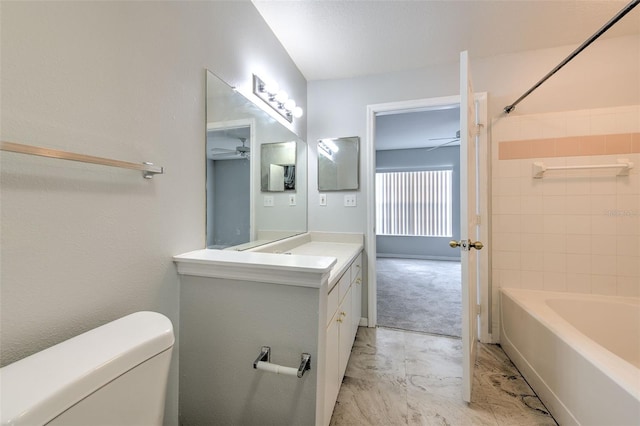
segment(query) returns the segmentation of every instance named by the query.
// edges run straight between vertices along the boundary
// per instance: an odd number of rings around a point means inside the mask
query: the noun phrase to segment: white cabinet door
[[[339,346],[339,330],[340,322],[338,322],[338,315],[336,314],[331,319],[326,332],[326,360],[325,393],[325,407],[324,414],[325,424],[328,425],[330,421],[341,383],[340,365]]]
[[[362,300],[362,283],[361,274],[358,274],[356,278],[352,284],[351,290],[352,294],[352,313],[351,317],[352,335],[351,342],[353,343],[357,332],[361,316]]]
[[[350,288],[347,292],[338,310],[337,315],[339,318],[339,364],[340,377],[341,379],[344,375],[350,355],[353,342],[352,335],[351,317],[353,316],[352,309],[352,292]]]

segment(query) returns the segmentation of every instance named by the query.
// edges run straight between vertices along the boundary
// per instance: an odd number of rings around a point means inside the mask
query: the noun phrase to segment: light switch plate
[[[319,194],[319,205],[322,206],[326,206],[327,204],[327,199],[326,194]]]
[[[289,194],[289,206],[295,206],[296,204],[296,195],[294,194]]]
[[[266,207],[273,207],[274,205],[274,197],[271,195],[265,195],[263,205]]]
[[[355,194],[347,194],[349,195],[344,195],[344,206],[347,207],[356,207],[357,203]]]

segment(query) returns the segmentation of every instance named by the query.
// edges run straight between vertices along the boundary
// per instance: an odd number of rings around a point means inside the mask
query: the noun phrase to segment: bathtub
[[[640,425],[640,299],[502,288],[500,300],[500,338],[502,347],[560,425]]]

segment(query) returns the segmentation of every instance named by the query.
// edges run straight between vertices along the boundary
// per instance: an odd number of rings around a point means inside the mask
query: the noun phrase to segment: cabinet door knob
[[[343,321],[341,317],[338,317],[336,321],[340,323],[344,322]]]
[[[356,281],[357,284],[361,284],[362,281],[361,278],[357,278]]]
[[[344,317],[345,315],[346,317],[346,313],[343,311],[341,311],[340,314],[340,316]]]

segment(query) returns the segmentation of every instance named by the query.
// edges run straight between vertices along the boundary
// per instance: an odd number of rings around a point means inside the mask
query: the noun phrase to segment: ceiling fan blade
[[[454,139],[449,141],[435,146],[428,149],[427,150],[426,152],[432,151],[434,150],[450,144],[456,142],[460,141],[460,139]]]
[[[460,132],[461,131],[457,130],[455,136],[450,137],[432,138],[427,139],[429,140],[442,140],[455,139],[459,139],[460,137]]]

